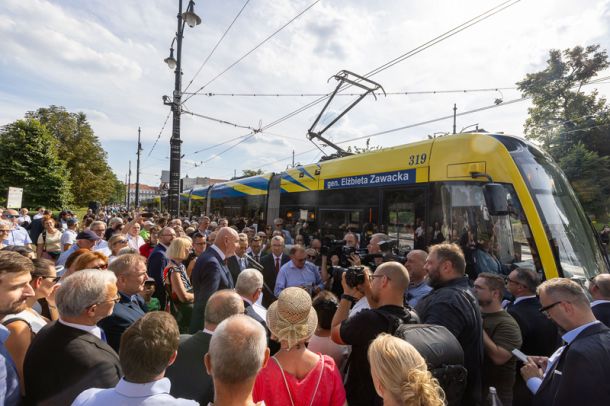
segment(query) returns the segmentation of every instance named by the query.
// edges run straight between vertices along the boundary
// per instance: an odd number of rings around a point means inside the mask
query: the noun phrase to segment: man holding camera
[[[376,393],[371,376],[367,353],[370,342],[381,332],[393,333],[390,329],[393,324],[417,322],[412,314],[403,306],[404,300],[404,292],[409,284],[409,276],[407,270],[402,264],[394,261],[380,264],[372,275],[367,268],[359,267],[351,268],[341,276],[344,293],[341,297],[341,301],[332,321],[331,337],[334,342],[341,345],[348,344],[353,346],[348,362],[349,366],[345,385],[348,404],[353,405],[382,405],[383,401]],[[363,310],[348,319],[348,315],[352,304],[362,297],[362,290],[372,308]]]

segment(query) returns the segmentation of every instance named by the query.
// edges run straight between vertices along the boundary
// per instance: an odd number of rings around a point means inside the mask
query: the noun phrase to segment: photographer
[[[372,275],[367,268],[353,268],[342,274],[342,284],[344,292],[332,322],[331,338],[335,343],[352,345],[352,351],[348,360],[349,366],[345,385],[348,403],[352,405],[382,405],[383,401],[376,393],[371,376],[367,353],[370,342],[381,332],[393,333],[393,327],[401,323],[417,323],[416,316],[405,309],[403,295],[409,284],[409,277],[406,268],[398,262],[387,262],[379,266]],[[348,315],[352,304],[362,297],[362,290],[372,308],[363,310],[348,319]]]

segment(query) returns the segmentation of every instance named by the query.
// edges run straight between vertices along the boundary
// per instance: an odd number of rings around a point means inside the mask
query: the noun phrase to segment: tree
[[[263,174],[264,173],[262,169],[255,170],[247,169],[246,170],[242,170],[242,176],[240,177],[249,177]]]
[[[35,119],[30,118],[25,120],[19,120],[3,127],[0,131],[0,174],[0,190],[7,190],[9,186],[21,187],[24,189],[23,196],[23,205],[27,207],[44,206],[58,208],[65,208],[72,201],[70,174],[64,161],[59,158],[58,151],[58,143],[45,127]]]
[[[35,118],[45,125],[59,143],[59,155],[61,159],[65,160],[72,177],[72,192],[75,197],[75,204],[82,206],[86,205],[91,201],[98,201],[106,203],[113,199],[116,192],[117,177],[112,171],[107,162],[107,155],[90,125],[84,113],[70,113],[63,107],[53,105],[48,108],[41,108],[34,112],[27,112],[26,117]]]
[[[610,157],[610,111],[605,98],[600,97],[596,89],[591,90],[588,94],[584,92],[585,86],[601,71],[610,66],[607,53],[599,50],[600,45],[592,45],[585,48],[579,46],[562,51],[550,50],[546,68],[539,72],[527,74],[524,80],[516,84],[524,96],[531,97],[533,106],[528,109],[529,116],[524,124],[526,137],[540,143],[551,155],[565,172],[583,205],[588,213],[603,218],[607,217],[609,205],[606,197],[610,187],[610,174],[604,170],[600,170],[600,165],[607,165],[607,157]],[[592,188],[597,188],[598,192],[594,192]]]

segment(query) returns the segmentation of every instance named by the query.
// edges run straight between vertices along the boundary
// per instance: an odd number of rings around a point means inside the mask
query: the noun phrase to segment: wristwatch
[[[346,294],[342,294],[341,297],[341,299],[344,299],[349,301],[353,303],[357,302],[358,299],[350,295]]]

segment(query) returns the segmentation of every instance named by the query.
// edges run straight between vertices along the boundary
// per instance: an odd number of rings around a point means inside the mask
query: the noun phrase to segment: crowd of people
[[[0,403],[8,405],[167,405],[432,405],[487,405],[492,398],[506,405],[610,405],[607,367],[610,355],[610,274],[599,274],[584,287],[566,278],[544,280],[536,270],[515,267],[506,271],[490,267],[468,276],[465,255],[460,246],[435,233],[433,245],[412,250],[402,259],[385,250],[390,237],[382,232],[367,236],[347,229],[338,246],[328,247],[321,237],[286,226],[280,217],[264,228],[249,219],[200,216],[195,220],[150,213],[103,209],[78,218],[68,210],[55,215],[42,207],[31,218],[27,209],[0,211]]]

